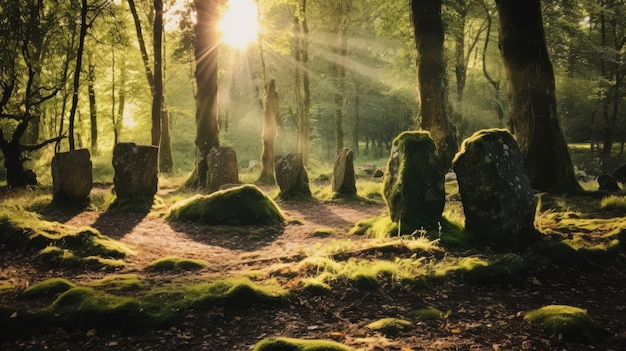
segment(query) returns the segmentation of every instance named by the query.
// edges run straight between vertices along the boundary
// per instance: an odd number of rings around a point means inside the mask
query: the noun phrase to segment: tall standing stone
[[[391,219],[400,224],[400,228],[403,232],[417,230],[422,226],[432,227],[440,221],[445,203],[445,196],[444,179],[445,171],[437,151],[436,144],[428,132],[419,131],[403,132],[394,139],[386,172],[383,179],[383,194],[390,212]]]
[[[158,189],[158,147],[146,145],[137,145],[134,143],[119,143],[114,147],[112,164],[115,171],[114,180],[115,191],[118,199],[138,199],[153,198]]]
[[[214,192],[220,189],[220,187],[226,184],[239,184],[238,171],[238,166],[236,153],[234,149],[230,147],[213,147],[207,155],[207,164],[208,168],[206,178],[206,187],[209,192]]]
[[[457,154],[453,162],[453,166],[458,182],[466,219],[466,230],[473,236],[477,243],[496,248],[516,248],[526,246],[535,239],[534,220],[536,204],[529,178],[524,172],[523,157],[519,147],[512,135],[506,129],[490,129],[477,132],[463,142],[462,150]]]
[[[53,183],[53,199],[58,200],[72,202],[82,202],[87,200],[93,186],[92,165],[90,158],[90,152],[86,149],[80,149],[61,153],[56,153],[52,160],[51,167]]]
[[[357,194],[356,187],[355,174],[353,160],[354,159],[353,152],[349,148],[345,148],[338,150],[335,157],[332,182],[332,189],[335,194],[352,196]]]
[[[298,153],[292,153],[280,159],[275,165],[276,169],[275,170],[277,183],[281,191],[279,196],[284,199],[294,199],[311,198],[311,193],[309,183],[308,175],[303,163],[302,155]]]

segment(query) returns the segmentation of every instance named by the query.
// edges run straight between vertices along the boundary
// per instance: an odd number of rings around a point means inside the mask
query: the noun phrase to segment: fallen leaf
[[[113,346],[117,346],[120,344],[116,341],[111,341],[107,343],[106,346],[110,346],[109,347]]]
[[[458,328],[455,328],[451,330],[451,333],[456,334],[458,334],[462,332],[462,330]]]
[[[95,329],[91,329],[86,332],[86,336],[91,337],[96,335],[97,334],[97,330]]]
[[[532,283],[535,285],[542,285],[542,283],[535,277],[532,278]]]

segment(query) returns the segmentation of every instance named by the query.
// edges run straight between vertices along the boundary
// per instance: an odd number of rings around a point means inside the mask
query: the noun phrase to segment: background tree
[[[422,1],[411,0],[411,10],[417,53],[418,90],[420,101],[419,119],[421,128],[429,132],[437,145],[444,165],[449,166],[457,150],[456,132],[454,126],[450,120],[451,112],[451,107],[448,100],[446,74],[444,55],[444,34],[441,16],[441,9],[442,5],[440,0],[426,2]]]
[[[310,133],[310,88],[308,68],[308,46],[309,30],[307,20],[307,0],[298,0],[293,21],[294,35],[294,44],[293,53],[295,60],[295,70],[294,74],[296,106],[298,119],[297,146],[298,152],[302,154],[303,165],[308,166],[309,161]]]
[[[71,34],[69,20],[76,20],[72,15],[64,16],[60,9],[72,13],[69,7],[61,7],[55,11],[50,11],[41,0],[30,0],[17,2],[8,2],[0,8],[0,45],[3,49],[0,60],[0,149],[3,154],[8,186],[22,186],[36,183],[36,178],[33,172],[24,168],[24,162],[28,159],[25,154],[39,149],[62,138],[54,137],[32,144],[25,144],[22,140],[31,122],[41,116],[43,104],[54,97],[65,83],[68,65],[72,56],[61,56],[61,60],[44,60],[46,52],[51,52],[53,45],[65,46],[64,35]]]
[[[567,144],[561,130],[557,112],[554,72],[546,47],[540,1],[534,0],[522,3],[512,0],[496,0],[500,23],[500,45],[509,87],[509,96],[511,127],[513,133],[516,137],[524,156],[525,166],[534,189],[545,191],[552,190],[578,190],[580,186],[576,180]]]
[[[217,1],[211,1],[195,0],[196,14],[196,22],[194,30],[196,40],[195,45],[195,77],[197,86],[196,107],[196,161],[194,173],[187,184],[204,187],[206,183],[206,173],[208,169],[206,158],[211,148],[219,146],[218,107],[218,45],[219,39],[217,27],[219,20],[219,14]]]

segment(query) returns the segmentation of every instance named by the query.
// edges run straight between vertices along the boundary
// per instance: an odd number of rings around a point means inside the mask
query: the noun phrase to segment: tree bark
[[[89,102],[90,114],[91,148],[91,154],[96,155],[98,154],[98,137],[97,114],[97,110],[95,89],[94,85],[95,81],[95,67],[91,60],[91,55],[89,55],[88,72],[88,86]]]
[[[295,71],[295,93],[297,106],[298,124],[298,132],[297,139],[298,151],[302,156],[304,167],[308,166],[310,147],[310,123],[309,119],[310,105],[310,97],[308,67],[308,35],[309,31],[306,19],[306,0],[300,0],[294,18],[294,31],[295,41],[294,55],[296,64]]]
[[[416,46],[418,54],[417,60],[418,92],[420,103],[419,119],[421,129],[429,131],[438,148],[439,154],[445,167],[448,168],[457,150],[457,141],[455,128],[450,120],[451,108],[448,98],[444,54],[444,34],[441,16],[441,0],[423,1],[411,0],[412,20]]]
[[[345,81],[346,74],[345,63],[345,59],[347,55],[347,20],[343,15],[335,32],[338,40],[338,45],[336,60],[333,65],[335,88],[335,96],[334,100],[335,104],[335,151],[340,150],[344,148],[344,135],[343,122],[346,102]]]
[[[162,59],[162,47],[163,25],[163,0],[154,0],[155,17],[153,29],[153,43],[154,65],[153,71],[154,77],[154,87],[152,93],[152,109],[151,120],[152,124],[151,129],[151,146],[160,146],[161,136],[161,119],[163,100],[163,82]]]
[[[195,0],[197,19],[194,29],[196,36],[195,53],[196,67],[195,76],[198,90],[196,98],[196,163],[194,172],[197,179],[190,179],[187,185],[206,186],[206,173],[208,168],[206,158],[211,148],[219,146],[218,107],[217,97],[218,93],[218,35],[217,26],[219,19],[218,2],[214,0],[207,1],[203,0]]]
[[[540,0],[531,0],[522,2],[514,0],[496,0],[500,21],[500,48],[509,87],[509,96],[511,129],[517,140],[524,155],[525,167],[534,189],[542,191],[578,191],[580,187],[575,176],[568,148],[559,123],[555,93],[555,82],[553,68],[547,52],[542,19]]]
[[[271,79],[266,89],[266,93],[264,97],[263,125],[262,140],[261,174],[258,181],[263,184],[275,184],[276,182],[274,168],[274,153],[275,141],[277,134],[277,128],[276,117],[278,112],[279,100],[275,85],[275,80]]]
[[[87,4],[87,0],[81,0],[81,8],[80,17],[81,19],[79,39],[79,44],[77,52],[76,63],[74,74],[73,89],[72,102],[69,119],[69,146],[70,150],[75,150],[74,126],[77,107],[78,103],[80,82],[80,75],[82,68],[82,59],[84,48],[84,43],[87,32],[87,15],[88,9]]]

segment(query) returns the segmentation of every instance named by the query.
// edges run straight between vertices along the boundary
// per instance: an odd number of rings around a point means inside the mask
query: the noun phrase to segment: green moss
[[[277,303],[279,300],[280,295],[276,293],[276,286],[272,287],[257,285],[246,279],[242,279],[237,281],[225,292],[224,296],[226,300],[225,304],[230,307],[244,308],[258,304]]]
[[[75,285],[69,281],[63,278],[51,278],[35,284],[24,290],[23,296],[29,298],[39,298],[47,296],[56,295],[64,292],[70,289],[75,287]]]
[[[445,315],[443,312],[437,309],[430,307],[428,308],[420,309],[412,311],[409,312],[409,315],[414,318],[416,318],[420,320],[435,320],[443,318]]]
[[[529,268],[521,256],[514,254],[507,254],[499,256],[491,257],[487,265],[476,265],[466,271],[463,275],[464,280],[470,284],[485,285],[496,285],[505,286],[517,282],[523,281]]]
[[[107,276],[99,280],[90,283],[90,286],[94,287],[101,288],[107,291],[123,292],[141,290],[145,289],[148,285],[141,277],[135,274],[124,274],[122,275],[113,275]]]
[[[71,250],[61,248],[54,246],[48,246],[40,251],[40,259],[50,266],[74,269],[75,268],[81,269],[102,270],[112,271],[122,269],[125,265],[124,260],[108,259],[97,256],[88,256],[84,257],[75,255]]]
[[[333,228],[317,228],[311,235],[314,237],[327,237],[332,235],[333,233],[334,235],[335,229]]]
[[[610,196],[605,198],[601,200],[600,206],[602,209],[609,210],[619,210],[623,211],[626,210],[626,196],[622,196],[612,195]]]
[[[116,197],[110,204],[108,207],[108,210],[113,211],[125,212],[144,213],[148,213],[155,204],[156,200],[156,197],[137,198],[131,199],[126,198],[122,199]]]
[[[385,335],[390,336],[396,335],[401,332],[408,330],[412,327],[412,323],[406,320],[394,318],[383,318],[367,325],[367,329],[368,328],[374,331],[377,331]]]
[[[352,351],[353,349],[337,342],[326,340],[308,340],[278,337],[280,338],[270,338],[264,339],[257,343],[254,348],[254,351]]]
[[[187,259],[174,256],[169,256],[154,261],[149,264],[145,270],[162,272],[176,270],[183,270],[187,271],[196,270],[202,269],[208,265],[206,261],[201,260]]]
[[[544,242],[535,246],[535,251],[547,258],[553,263],[560,266],[587,265],[590,261],[600,263],[608,262],[618,254],[620,249],[620,241],[616,239],[600,242],[594,242],[587,240],[581,236],[574,236],[573,238],[554,242]]]
[[[284,222],[284,217],[277,204],[254,185],[245,185],[216,192],[206,196],[198,195],[173,205],[166,216],[166,220],[196,222],[214,225],[277,225]]]
[[[524,317],[524,319],[534,324],[540,324],[549,334],[562,336],[565,340],[572,340],[593,341],[595,334],[598,330],[594,322],[588,315],[586,310],[576,307],[564,305],[550,305],[528,312]]]
[[[83,327],[92,326],[109,326],[113,325],[120,326],[131,324],[140,319],[141,311],[140,305],[136,299],[111,295],[101,291],[85,287],[74,287],[61,294],[51,305],[41,310],[41,315],[49,320],[65,323],[80,322]]]
[[[332,289],[330,285],[326,283],[323,279],[319,277],[309,278],[302,279],[302,290],[312,295],[325,295],[331,292]]]

